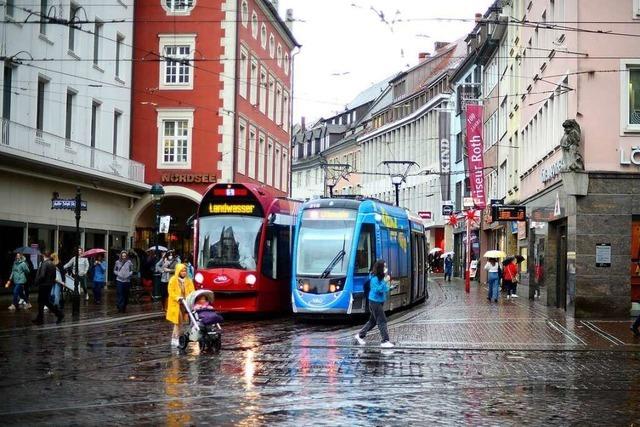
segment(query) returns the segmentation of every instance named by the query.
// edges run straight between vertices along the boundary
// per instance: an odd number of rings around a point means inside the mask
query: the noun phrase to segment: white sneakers
[[[15,311],[16,309],[15,305],[13,304],[12,304],[7,308],[11,311]]]
[[[356,334],[354,337],[354,338],[359,345],[365,345],[366,343],[367,342],[358,335],[360,334]],[[395,346],[390,341],[386,341],[381,343],[380,347],[385,348],[392,348]]]
[[[518,298],[518,295],[516,294],[512,294],[511,297],[514,298]]]
[[[511,297],[511,295],[507,294],[506,298],[508,301]]]
[[[386,341],[382,343],[381,343],[380,347],[385,348],[392,348],[395,346],[390,341]]]
[[[88,301],[89,301],[89,296],[87,292],[85,295],[85,300]]]
[[[177,338],[172,338],[171,341],[171,346],[178,347],[179,345],[179,339]]]
[[[366,343],[366,341],[360,337],[359,338],[359,334],[356,334],[355,337],[355,339],[359,345],[365,345]]]

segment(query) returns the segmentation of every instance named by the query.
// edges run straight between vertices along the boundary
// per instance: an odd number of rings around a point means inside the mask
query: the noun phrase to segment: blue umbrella
[[[14,253],[18,253],[31,255],[36,253],[36,252],[33,248],[25,246],[21,246],[23,247],[16,248],[13,252]]]

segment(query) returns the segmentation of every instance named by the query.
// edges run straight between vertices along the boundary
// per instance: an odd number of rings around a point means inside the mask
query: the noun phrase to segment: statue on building
[[[563,151],[563,167],[562,172],[577,172],[584,171],[584,163],[582,155],[580,153],[581,129],[576,120],[572,119],[568,119],[563,122],[564,134],[560,141],[560,145]]]

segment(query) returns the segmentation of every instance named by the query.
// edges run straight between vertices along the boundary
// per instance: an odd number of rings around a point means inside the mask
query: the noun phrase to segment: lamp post
[[[391,178],[392,184],[394,185],[395,189],[395,205],[399,207],[399,188],[402,183],[404,180],[403,176],[399,175],[392,175]]]
[[[76,231],[76,240],[77,244],[75,256],[74,271],[74,290],[72,300],[72,315],[74,319],[79,316],[80,308],[79,283],[79,249],[81,246],[81,238],[79,225],[81,217],[82,203],[80,187],[77,187],[76,191],[74,211],[75,209]]]
[[[150,193],[153,199],[155,208],[155,229],[154,238],[155,260],[154,267],[160,258],[159,243],[160,210],[160,206],[165,193],[163,186],[159,183],[154,183],[151,188]],[[161,298],[159,286],[159,278],[157,273],[154,268],[153,277],[154,277],[153,290],[153,298],[156,300]]]

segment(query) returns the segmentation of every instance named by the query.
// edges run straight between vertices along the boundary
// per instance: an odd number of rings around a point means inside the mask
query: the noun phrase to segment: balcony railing
[[[92,171],[109,175],[115,178],[142,183],[144,182],[144,165],[138,162],[103,151],[75,141],[70,140],[30,127],[5,119],[0,119],[2,124],[0,147],[0,151],[15,155],[22,155],[40,161],[54,160],[64,163],[71,169],[86,168],[90,174]]]

